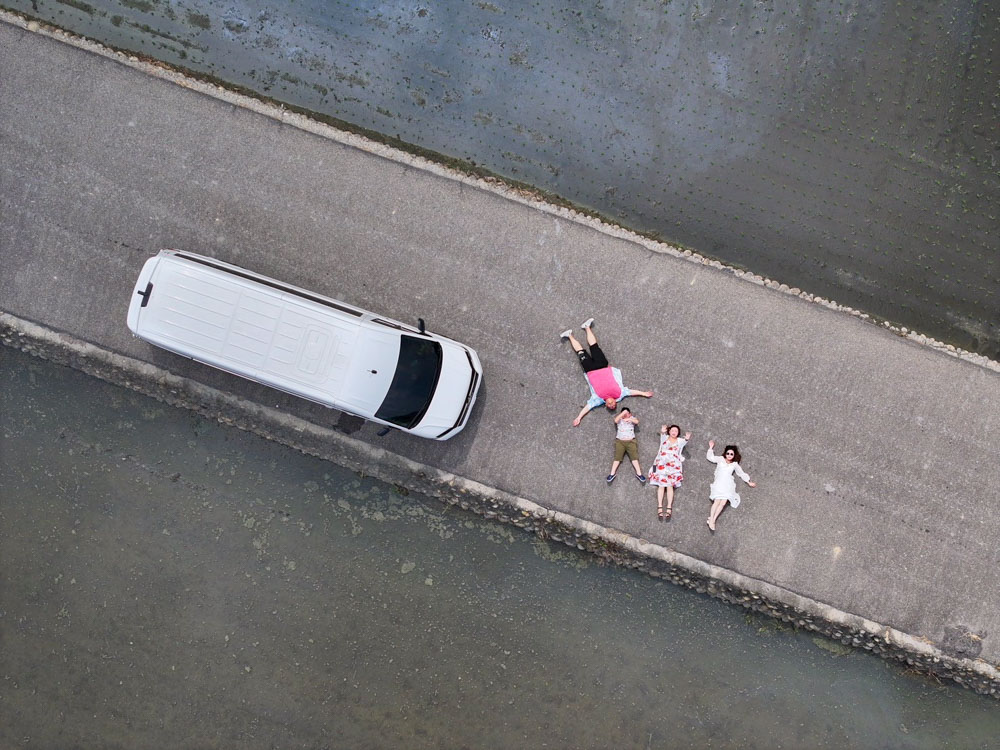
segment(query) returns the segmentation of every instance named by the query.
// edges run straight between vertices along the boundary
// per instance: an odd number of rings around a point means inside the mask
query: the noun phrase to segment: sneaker
[[[606,483],[611,484],[614,480],[616,476],[615,474],[609,474],[606,478]]]
[[[594,318],[590,316],[581,326],[581,328],[585,330],[591,327],[594,322]]]
[[[567,339],[571,336],[572,332],[572,329],[567,329],[560,334],[560,338],[563,339]]]
[[[636,477],[640,482],[641,483],[645,484],[647,482],[647,478],[645,475],[639,474],[635,474]]]

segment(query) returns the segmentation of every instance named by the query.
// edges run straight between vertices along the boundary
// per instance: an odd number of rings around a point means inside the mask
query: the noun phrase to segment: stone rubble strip
[[[592,553],[606,560],[729,602],[905,664],[916,670],[955,681],[980,693],[1000,698],[1000,669],[984,660],[949,655],[926,640],[802,596],[782,588],[691,557],[611,528],[544,507],[538,503],[412,460],[272,408],[214,389],[150,364],[100,348],[72,336],[0,311],[0,344],[81,371],[98,378],[238,428],[376,479],[433,497],[491,519],[506,522],[550,540]]]
[[[532,191],[510,185],[499,178],[479,177],[351,132],[342,130],[285,108],[182,73],[163,63],[152,63],[46,24],[0,9],[0,21],[101,56],[147,74],[267,117],[328,140],[491,193],[559,218],[589,227],[606,235],[634,243],[652,252],[667,255],[728,272],[750,283],[871,322],[913,342],[999,373],[1000,361],[947,344],[887,321],[879,321],[869,314],[760,275],[701,255],[694,251],[649,238],[601,219],[564,206],[559,206],[541,199]]]

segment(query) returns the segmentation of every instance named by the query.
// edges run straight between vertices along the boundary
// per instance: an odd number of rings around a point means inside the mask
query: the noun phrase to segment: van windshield
[[[438,342],[403,334],[400,338],[400,351],[395,373],[385,399],[375,414],[377,418],[408,429],[414,427],[424,415],[434,394],[440,373],[442,361],[442,348]]]

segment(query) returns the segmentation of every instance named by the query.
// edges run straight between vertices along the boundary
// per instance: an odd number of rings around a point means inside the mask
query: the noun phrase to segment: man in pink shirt
[[[614,412],[619,400],[631,396],[653,397],[653,392],[628,389],[623,384],[621,370],[610,366],[606,357],[598,345],[596,337],[592,330],[593,318],[589,318],[580,326],[586,333],[587,342],[590,349],[589,353],[572,334],[572,330],[568,329],[560,334],[562,339],[568,339],[582,366],[591,390],[591,396],[582,410],[572,423],[577,427],[584,416],[593,409],[602,405]]]

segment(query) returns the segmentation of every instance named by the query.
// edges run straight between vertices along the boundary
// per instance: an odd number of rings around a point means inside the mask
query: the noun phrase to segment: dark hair
[[[672,429],[677,428],[678,432],[678,436],[680,436],[681,432],[681,428],[678,426],[680,425],[672,424],[667,428],[666,434],[669,436]]]
[[[623,406],[620,411],[620,413],[623,413],[627,411],[630,413],[632,412],[628,406]]]
[[[734,455],[733,459],[735,463],[739,463],[741,459],[741,455],[737,446],[735,445],[727,445],[723,451],[723,457],[725,457],[725,454],[731,450],[733,451]]]

